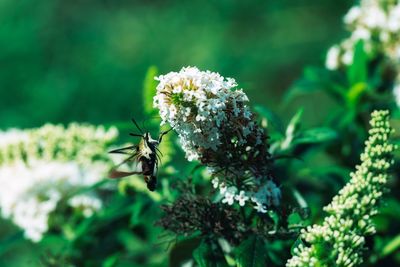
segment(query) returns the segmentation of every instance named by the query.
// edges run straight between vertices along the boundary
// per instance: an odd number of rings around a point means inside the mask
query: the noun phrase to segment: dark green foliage
[[[194,258],[199,267],[228,267],[228,265],[218,244],[215,244],[211,241],[203,240],[198,248],[194,250],[193,255]]]
[[[55,229],[38,245],[25,240],[19,230],[4,220],[0,230],[0,267],[38,266],[120,267],[127,266],[176,266],[190,260],[199,266],[283,266],[293,244],[298,245],[297,236],[299,228],[321,219],[321,209],[346,181],[349,170],[357,161],[365,138],[368,113],[375,108],[391,108],[395,120],[399,119],[400,111],[395,111],[388,78],[392,75],[385,66],[373,64],[363,51],[361,41],[357,46],[354,65],[345,71],[329,71],[321,66],[326,49],[343,35],[340,18],[354,1],[290,1],[161,1],[18,1],[6,0],[1,3],[0,56],[3,66],[0,76],[0,128],[39,126],[46,122],[60,122],[83,121],[117,127],[121,132],[120,144],[133,141],[126,134],[133,130],[129,120],[132,116],[154,134],[159,132],[159,119],[151,106],[156,84],[153,77],[191,64],[235,78],[248,94],[259,120],[269,135],[274,166],[272,175],[282,186],[283,202],[291,204],[283,211],[274,211],[251,224],[255,232],[238,231],[239,215],[211,201],[202,201],[203,215],[196,214],[199,209],[182,204],[179,210],[173,210],[174,217],[164,217],[159,206],[170,207],[182,194],[175,182],[190,179],[192,187],[184,188],[209,197],[211,185],[202,168],[185,161],[173,133],[166,136],[159,149],[164,154],[158,175],[160,188],[154,193],[148,193],[140,176],[124,180],[107,196],[104,209],[93,218],[83,219],[77,215],[62,227]],[[391,193],[376,221],[378,232],[376,238],[369,240],[370,251],[367,266],[396,266],[400,264],[399,241],[399,175],[391,181]],[[184,232],[177,231],[185,207],[187,218],[191,216],[197,227]],[[155,224],[161,217],[164,221],[169,233]],[[301,78],[295,83],[306,63],[316,65],[305,69]],[[231,242],[228,248],[221,246],[221,237]],[[219,213],[210,221],[210,209]],[[219,221],[223,222],[221,228],[214,227]],[[189,239],[176,234],[192,235]],[[398,164],[393,172],[400,173]],[[61,222],[65,218],[51,218]],[[277,231],[271,236],[268,231]]]
[[[263,239],[259,237],[255,236],[251,236],[246,240],[242,242],[240,246],[238,246],[235,252],[236,256],[236,260],[238,267],[260,267],[269,266],[266,264],[267,260],[267,250]]]

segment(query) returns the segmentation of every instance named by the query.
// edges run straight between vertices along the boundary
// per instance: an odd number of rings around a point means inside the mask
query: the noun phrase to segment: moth
[[[161,152],[158,148],[162,140],[163,136],[173,129],[172,128],[166,131],[161,132],[157,140],[153,139],[150,133],[142,130],[133,118],[132,121],[141,134],[130,133],[131,136],[140,138],[140,143],[126,147],[113,150],[108,153],[124,154],[129,156],[110,171],[109,176],[111,178],[121,178],[136,174],[142,174],[149,190],[154,191],[157,185],[157,176],[158,164],[160,160],[160,156]],[[132,170],[130,171],[119,171],[118,168],[124,164],[129,166]]]

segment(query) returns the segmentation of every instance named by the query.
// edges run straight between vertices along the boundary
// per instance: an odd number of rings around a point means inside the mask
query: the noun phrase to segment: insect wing
[[[137,151],[137,146],[131,146],[127,147],[110,151],[110,153],[119,154],[126,154],[130,155],[129,157],[125,159],[119,164],[112,169],[109,173],[109,178],[117,179],[136,174],[141,174],[143,173],[142,168],[142,164],[139,160],[138,162]]]
[[[130,154],[135,153],[136,150],[137,152],[137,145],[134,145],[130,146],[109,151],[109,153],[114,154]]]
[[[109,178],[113,179],[117,179],[125,177],[136,174],[141,174],[141,172],[134,172],[136,171],[129,172],[119,171],[115,169],[111,170],[108,176],[109,176]]]

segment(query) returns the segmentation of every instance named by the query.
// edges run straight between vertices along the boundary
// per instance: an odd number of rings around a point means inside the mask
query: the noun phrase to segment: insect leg
[[[163,136],[167,134],[172,130],[174,129],[172,128],[169,129],[169,130],[161,132],[159,136],[158,142],[161,143]]]
[[[155,147],[157,152],[162,156],[163,156],[163,153],[157,148],[159,147]]]

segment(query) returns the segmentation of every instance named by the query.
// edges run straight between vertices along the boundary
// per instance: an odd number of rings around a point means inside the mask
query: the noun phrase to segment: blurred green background
[[[66,123],[74,121],[108,125],[134,117],[139,121],[145,120],[141,93],[146,72],[151,65],[157,66],[161,74],[178,70],[184,66],[194,66],[219,72],[223,75],[235,78],[246,91],[253,106],[259,104],[265,105],[285,119],[291,117],[300,105],[306,105],[305,116],[307,123],[321,121],[323,112],[317,111],[327,108],[328,99],[321,97],[300,100],[287,106],[282,105],[283,95],[290,85],[299,78],[306,65],[322,65],[327,49],[346,35],[342,22],[342,17],[354,2],[347,0],[326,0],[232,1],[224,0],[202,1],[198,0],[188,1],[159,0],[155,1],[70,0],[66,1],[0,0],[0,61],[3,67],[0,73],[0,130],[14,127],[23,128],[40,126],[47,122]],[[0,257],[0,266],[35,266],[38,257],[35,245],[27,241]],[[3,220],[0,225],[2,242],[7,244],[10,233],[16,232],[16,228]]]
[[[41,126],[44,122],[65,123],[72,121],[82,121],[100,124],[123,120],[142,114],[141,92],[142,84],[146,71],[151,64],[157,66],[162,74],[188,65],[220,72],[223,76],[234,77],[247,92],[253,104],[263,104],[285,116],[285,111],[292,115],[295,109],[282,110],[279,100],[290,84],[299,77],[306,64],[322,64],[327,48],[345,36],[341,18],[354,2],[348,0],[334,1],[290,0],[268,1],[230,1],[226,0],[210,1],[146,1],[76,0],[64,1],[0,0],[0,58],[3,67],[0,73],[0,128]],[[308,111],[314,115],[317,108],[310,106]]]

